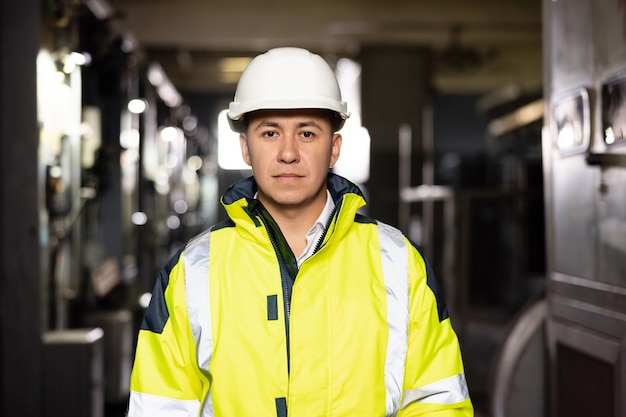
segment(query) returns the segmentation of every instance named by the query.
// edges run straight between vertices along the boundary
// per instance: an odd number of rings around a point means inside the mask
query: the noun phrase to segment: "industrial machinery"
[[[202,127],[158,63],[148,61],[130,35],[111,27],[112,11],[96,7],[98,2],[79,4],[60,3],[45,9],[43,39],[37,62],[37,93],[40,133],[38,167],[41,195],[39,212],[43,221],[45,267],[42,271],[45,295],[43,408],[51,415],[103,417],[107,406],[125,404],[127,400],[136,331],[149,299],[154,279],[165,258],[207,222],[216,221],[203,215],[200,191],[204,174],[216,175],[202,166],[211,146],[206,128]],[[204,198],[216,198],[205,192]]]

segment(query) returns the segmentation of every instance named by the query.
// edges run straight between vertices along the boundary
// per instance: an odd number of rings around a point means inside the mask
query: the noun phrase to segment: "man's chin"
[[[300,208],[308,206],[311,202],[307,199],[300,195],[282,195],[276,198],[272,196],[268,196],[268,203],[278,208],[287,210],[291,210]]]

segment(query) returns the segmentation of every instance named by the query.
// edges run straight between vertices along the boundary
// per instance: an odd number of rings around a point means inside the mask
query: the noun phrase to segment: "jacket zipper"
[[[274,229],[266,216],[270,216],[258,202],[252,209],[254,214],[258,216],[266,229],[268,236],[277,256],[280,270],[283,294],[285,317],[286,345],[288,374],[290,371],[290,315],[292,287],[296,277],[297,269],[294,274],[291,273],[284,255],[277,240],[277,233],[282,237],[282,233],[277,226]],[[325,226],[322,234],[317,241],[313,253],[316,253],[320,248],[338,209],[340,202],[333,207]]]
[[[268,236],[277,256],[280,271],[283,294],[285,317],[286,347],[288,374],[290,371],[290,310],[292,286],[292,282],[295,278],[290,271],[282,251],[278,243],[276,234],[281,232],[273,227],[272,226],[267,218],[266,218],[264,210],[260,208],[260,203],[257,203],[253,209],[254,212],[261,220],[268,233]],[[266,216],[270,216],[268,212]]]
[[[338,210],[338,205],[336,204],[333,208],[324,227],[323,233],[321,235],[318,239],[314,248],[313,254],[314,254],[321,248],[323,240],[324,240],[325,236],[326,236],[330,226],[334,219],[335,215]]]

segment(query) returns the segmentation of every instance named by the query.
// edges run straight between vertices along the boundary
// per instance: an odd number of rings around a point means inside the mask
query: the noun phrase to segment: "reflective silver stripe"
[[[129,405],[127,417],[198,417],[199,400],[190,400],[186,401],[156,396],[148,394],[136,392],[130,392]]]
[[[398,411],[401,400],[408,341],[409,301],[408,257],[405,237],[395,228],[379,222],[378,229],[385,285],[387,293],[387,320],[389,332],[387,346],[384,375],[386,390],[386,416],[394,416]]]
[[[204,401],[201,412],[200,417],[214,417],[214,412],[212,398],[211,391],[209,391],[209,393],[208,398]]]
[[[213,344],[211,326],[209,276],[209,265],[210,231],[206,231],[190,242],[183,253],[183,261],[185,273],[185,286],[188,315],[191,331],[195,341],[197,352],[197,360],[198,366],[208,378],[210,361],[213,351]],[[213,416],[212,402],[210,396],[203,403],[202,417]]]
[[[402,407],[403,408],[415,401],[424,403],[445,404],[452,404],[464,401],[469,398],[469,393],[464,373],[463,373],[438,381],[414,390],[405,390]]]

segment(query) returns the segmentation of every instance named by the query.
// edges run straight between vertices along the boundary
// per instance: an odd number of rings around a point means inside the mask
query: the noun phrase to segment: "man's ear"
[[[342,142],[342,138],[341,134],[335,133],[333,136],[331,143],[331,149],[330,162],[329,167],[331,168],[334,166],[338,159],[340,154],[340,150]]]
[[[251,161],[247,142],[247,138],[245,133],[240,133],[239,140],[240,140],[240,144],[242,155],[244,161],[247,165],[251,166]]]

